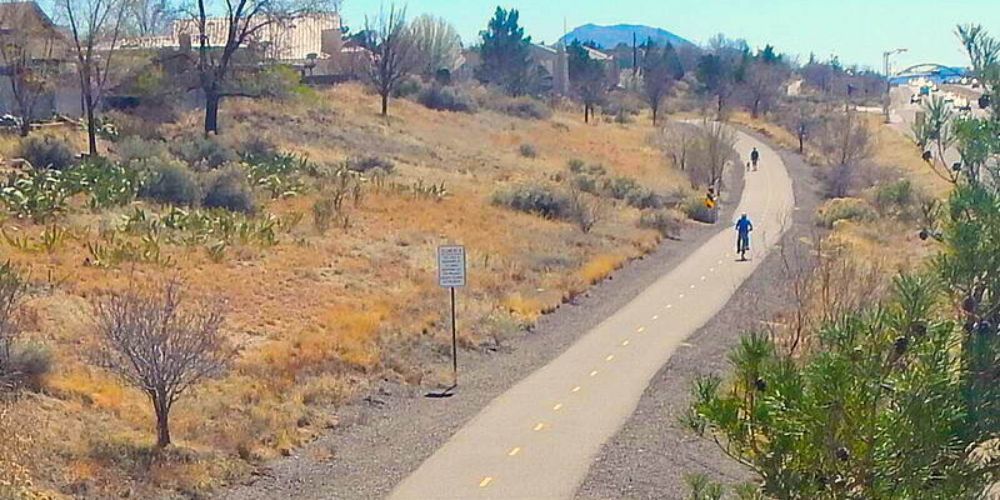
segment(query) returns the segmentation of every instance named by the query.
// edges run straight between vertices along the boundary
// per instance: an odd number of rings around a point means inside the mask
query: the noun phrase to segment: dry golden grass
[[[461,291],[462,345],[473,349],[495,334],[496,323],[529,324],[659,242],[657,232],[636,228],[639,212],[622,204],[611,205],[590,234],[584,235],[572,223],[551,221],[492,205],[495,190],[520,183],[558,182],[571,158],[604,165],[610,175],[627,175],[664,194],[687,184],[648,142],[653,129],[648,123],[584,125],[575,112],[558,112],[551,120],[528,121],[488,112],[471,115],[431,111],[409,101],[393,101],[389,120],[377,116],[377,100],[352,84],[317,94],[311,101],[280,103],[227,100],[223,119],[224,137],[229,141],[262,134],[284,149],[307,154],[314,162],[336,164],[351,156],[372,154],[390,158],[397,166],[388,182],[403,186],[444,183],[449,195],[437,201],[385,186],[368,185],[359,204],[347,203],[348,229],[334,227],[322,235],[311,226],[308,215],[319,193],[268,203],[264,210],[277,214],[306,213],[305,221],[271,248],[235,246],[217,263],[200,247],[167,246],[162,250],[178,264],[167,268],[144,264],[108,270],[84,265],[87,241],[125,212],[74,214],[60,222],[79,235],[48,251],[23,251],[2,243],[6,257],[28,269],[41,290],[25,305],[29,338],[51,347],[56,359],[43,396],[17,402],[14,415],[44,423],[37,445],[49,457],[30,468],[37,480],[65,492],[80,490],[96,496],[121,494],[125,485],[142,498],[166,489],[200,494],[247,471],[248,463],[288,453],[336,423],[335,406],[364,390],[373,376],[393,377],[406,382],[432,384],[446,379],[446,359],[425,368],[408,359],[406,349],[420,349],[426,358],[448,342],[447,294],[436,286],[435,251],[439,244],[461,242],[468,247],[470,285]],[[90,300],[107,290],[124,287],[132,280],[152,282],[175,275],[186,281],[192,300],[224,300],[228,312],[227,331],[242,352],[230,373],[195,389],[177,404],[172,416],[172,433],[182,455],[150,459],[153,421],[146,397],[88,363],[86,354],[94,339]],[[197,130],[199,117],[194,113],[162,129],[178,141]],[[36,239],[44,228],[9,220],[3,226]],[[520,144],[532,144],[540,154],[528,160],[519,154]]]

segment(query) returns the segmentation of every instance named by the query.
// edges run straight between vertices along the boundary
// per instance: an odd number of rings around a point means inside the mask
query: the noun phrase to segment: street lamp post
[[[884,101],[884,115],[885,123],[890,123],[891,91],[891,73],[890,60],[891,56],[905,52],[909,49],[903,48],[893,50],[884,52],[883,53],[884,68],[886,81],[886,95]]]

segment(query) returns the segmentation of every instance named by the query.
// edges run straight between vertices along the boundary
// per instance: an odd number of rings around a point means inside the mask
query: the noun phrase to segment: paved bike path
[[[746,174],[743,194],[735,214],[747,213],[754,222],[750,262],[738,262],[735,258],[735,232],[730,221],[721,221],[719,233],[621,309],[586,334],[557,358],[538,370],[495,399],[392,491],[391,499],[408,499],[571,498],[586,476],[592,460],[604,442],[613,436],[632,414],[650,380],[690,336],[719,312],[786,231],[794,205],[791,180],[779,155],[765,144],[737,131],[737,152],[746,159],[754,146],[761,152],[761,169]]]

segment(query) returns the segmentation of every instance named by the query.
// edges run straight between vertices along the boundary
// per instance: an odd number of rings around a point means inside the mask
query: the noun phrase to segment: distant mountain
[[[675,34],[663,29],[639,25],[628,25],[600,26],[592,24],[588,24],[575,29],[559,40],[567,44],[577,40],[582,42],[593,41],[606,49],[612,49],[622,43],[632,45],[633,33],[640,44],[650,38],[659,43],[668,41],[675,46],[692,44],[693,43]]]

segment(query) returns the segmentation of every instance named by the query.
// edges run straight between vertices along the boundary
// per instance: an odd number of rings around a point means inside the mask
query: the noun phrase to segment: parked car
[[[20,118],[14,116],[9,114],[5,114],[2,116],[0,116],[0,128],[5,129],[9,128],[12,129],[19,129],[21,126],[21,122]]]

